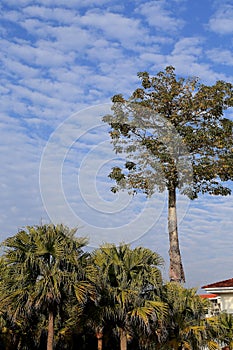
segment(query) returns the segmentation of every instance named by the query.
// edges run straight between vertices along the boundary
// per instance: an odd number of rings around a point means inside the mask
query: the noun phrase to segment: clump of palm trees
[[[204,349],[207,345],[210,350],[217,349],[226,344],[232,350],[233,319],[231,315],[221,315],[217,318],[206,320],[205,315],[208,302],[198,296],[195,289],[186,289],[176,282],[164,283],[160,268],[163,264],[163,259],[156,253],[144,247],[131,248],[128,244],[105,244],[89,254],[86,249],[87,239],[76,236],[76,229],[69,229],[65,225],[50,225],[29,226],[2,242],[3,252],[0,262],[0,349],[11,350],[36,350],[86,349],[137,350],[142,349],[191,350]]]

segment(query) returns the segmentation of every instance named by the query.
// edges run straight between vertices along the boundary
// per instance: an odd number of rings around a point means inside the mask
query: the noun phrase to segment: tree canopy
[[[87,255],[82,251],[87,242],[85,238],[75,238],[76,229],[69,229],[63,225],[51,225],[33,226],[29,226],[25,229],[18,232],[15,236],[7,238],[3,243],[5,253],[2,260],[0,290],[1,294],[0,301],[3,310],[8,310],[14,320],[31,319],[34,313],[41,312],[48,321],[47,350],[52,350],[54,343],[54,328],[56,316],[64,313],[64,306],[67,306],[72,298],[76,299],[77,310],[82,308],[87,298],[91,293],[93,288],[85,268],[87,265]]]
[[[178,283],[164,283],[160,268],[163,264],[163,260],[159,254],[141,246],[131,249],[130,245],[122,243],[118,246],[105,243],[89,255],[84,250],[87,239],[73,236],[77,230],[60,225],[44,225],[40,226],[29,226],[3,242],[3,252],[0,261],[0,349],[5,350],[37,350],[46,349],[62,350],[87,349],[93,350],[118,349],[140,350],[166,349],[173,350],[188,349],[192,350],[203,349],[219,349],[219,345],[226,345],[232,348],[232,316],[224,314],[206,319],[205,314],[209,301],[198,296],[195,289],[187,289]]]

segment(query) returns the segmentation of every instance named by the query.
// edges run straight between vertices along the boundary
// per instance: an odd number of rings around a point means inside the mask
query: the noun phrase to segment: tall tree
[[[112,114],[104,116],[103,121],[110,125],[110,134],[115,152],[122,154],[126,159],[125,164],[120,163],[113,167],[109,176],[117,182],[111,191],[115,192],[121,189],[125,189],[132,193],[143,192],[149,197],[156,191],[168,190],[168,225],[170,248],[169,252],[170,260],[170,281],[185,282],[185,276],[180,252],[177,223],[176,198],[177,190],[192,199],[197,198],[199,193],[207,193],[217,195],[227,195],[231,192],[226,182],[233,179],[233,154],[232,121],[224,115],[224,111],[233,105],[233,85],[223,81],[218,81],[212,86],[200,85],[197,78],[180,78],[176,76],[174,67],[168,66],[165,70],[152,77],[146,72],[137,73],[142,86],[134,91],[131,96],[127,99],[120,94],[113,97]]]
[[[83,251],[83,248],[88,241],[84,238],[76,238],[75,235],[76,230],[70,230],[61,224],[56,226],[52,225],[30,226],[19,232],[14,236],[7,239],[3,242],[5,252],[3,256],[4,268],[4,277],[1,281],[0,286],[1,295],[0,302],[12,316],[16,319],[35,310],[45,315],[48,319],[47,338],[47,350],[52,350],[54,342],[54,324],[56,316],[59,312],[61,306],[65,304],[67,300],[75,296],[80,309],[86,301],[88,295],[93,289],[90,280],[88,280],[86,270],[86,255]]]

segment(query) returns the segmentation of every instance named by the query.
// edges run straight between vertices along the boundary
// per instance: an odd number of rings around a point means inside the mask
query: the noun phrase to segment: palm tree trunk
[[[127,350],[127,335],[125,330],[121,328],[120,329],[120,349],[123,350]]]
[[[98,326],[98,330],[96,332],[97,342],[97,346],[98,350],[102,350],[103,342],[103,327],[101,327],[99,328]]]
[[[98,345],[97,346],[98,350],[102,350],[103,338],[98,338]]]
[[[180,250],[179,245],[178,233],[177,224],[176,198],[176,186],[170,186],[168,193],[168,223],[169,239],[170,247],[169,251],[170,263],[170,269],[169,273],[170,281],[180,282],[185,282],[185,277],[182,262]]]
[[[49,311],[49,319],[48,328],[47,345],[47,350],[53,350],[53,345],[54,329],[54,316],[53,311]]]

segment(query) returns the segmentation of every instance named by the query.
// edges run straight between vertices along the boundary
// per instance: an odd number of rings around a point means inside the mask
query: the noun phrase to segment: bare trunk
[[[127,335],[124,329],[120,328],[120,349],[123,350],[127,350]]]
[[[53,345],[54,329],[54,316],[53,311],[49,311],[49,319],[48,328],[47,345],[47,350],[53,350]]]
[[[102,338],[98,338],[98,350],[102,350],[102,345],[103,341]]]
[[[96,331],[96,335],[98,344],[97,346],[98,350],[102,350],[103,344],[103,327],[99,327]]]
[[[169,251],[170,261],[170,269],[169,273],[170,281],[173,281],[181,283],[181,282],[185,282],[185,277],[184,272],[179,245],[178,233],[177,224],[176,198],[176,189],[175,187],[171,187],[168,191],[168,223],[169,239],[170,247]]]

